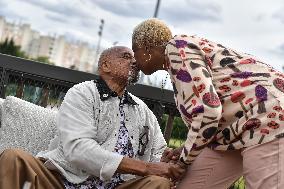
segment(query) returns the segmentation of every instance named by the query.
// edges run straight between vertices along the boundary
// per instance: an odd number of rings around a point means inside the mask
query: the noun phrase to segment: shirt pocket
[[[148,154],[149,149],[150,137],[150,130],[149,126],[141,126],[139,129],[139,134],[137,154],[139,156],[145,156],[143,155]]]

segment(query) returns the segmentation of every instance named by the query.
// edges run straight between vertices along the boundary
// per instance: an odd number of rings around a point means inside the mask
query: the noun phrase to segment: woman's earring
[[[149,54],[149,59],[145,60],[147,61],[150,61],[151,59],[151,54]]]
[[[150,61],[151,59],[151,54],[149,54],[149,59],[146,60],[146,62]],[[145,53],[144,56],[146,55]]]

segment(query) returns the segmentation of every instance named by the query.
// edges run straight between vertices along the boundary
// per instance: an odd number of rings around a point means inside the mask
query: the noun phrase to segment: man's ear
[[[101,66],[102,71],[106,73],[112,72],[111,71],[109,62],[105,61],[104,61]]]

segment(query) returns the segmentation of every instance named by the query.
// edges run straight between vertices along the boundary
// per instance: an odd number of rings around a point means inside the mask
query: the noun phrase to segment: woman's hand
[[[165,163],[172,162],[177,162],[181,154],[183,147],[183,146],[180,147],[175,149],[169,148],[166,149],[163,153],[161,158],[161,162],[167,162]]]
[[[179,163],[172,163],[159,162],[155,163],[148,163],[145,175],[155,175],[167,178],[171,180],[174,183],[182,178],[183,175],[185,174],[187,167],[185,164]]]

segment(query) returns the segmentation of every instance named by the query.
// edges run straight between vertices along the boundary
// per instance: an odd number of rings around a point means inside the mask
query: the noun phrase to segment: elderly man
[[[23,188],[25,181],[30,184],[32,188],[46,188],[89,189],[93,188],[104,189],[116,188],[120,189],[143,188],[147,189],[170,188],[170,180],[176,180],[185,171],[182,167],[175,164],[159,162],[166,145],[157,121],[150,109],[138,98],[127,92],[126,86],[137,81],[139,72],[135,65],[135,60],[131,49],[124,47],[113,47],[104,51],[100,57],[99,64],[100,79],[93,81],[87,81],[76,85],[68,91],[60,108],[57,118],[57,123],[59,134],[59,145],[54,149],[39,153],[36,158],[20,150],[13,149],[4,151],[0,158],[0,188],[11,189]]]

